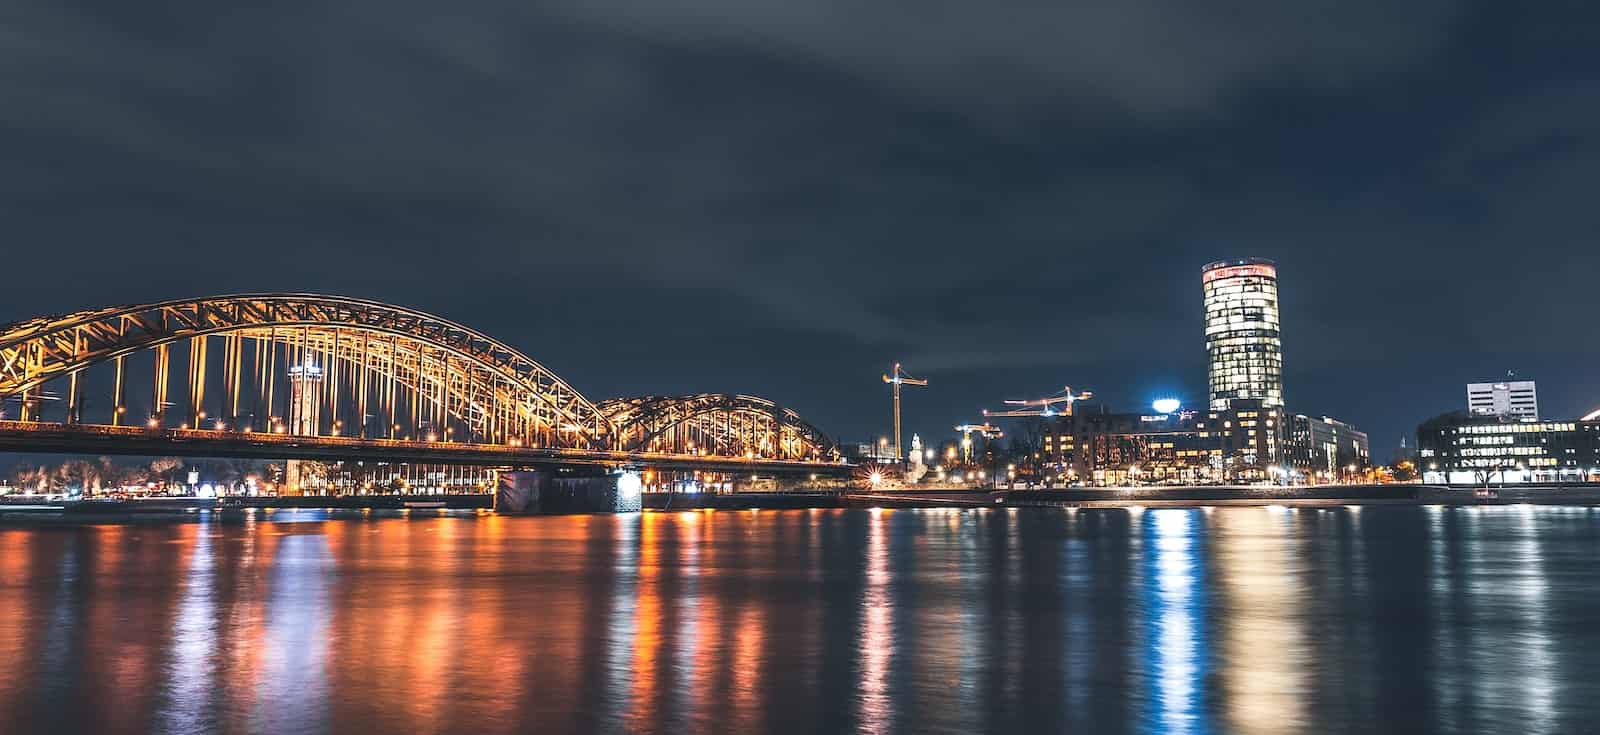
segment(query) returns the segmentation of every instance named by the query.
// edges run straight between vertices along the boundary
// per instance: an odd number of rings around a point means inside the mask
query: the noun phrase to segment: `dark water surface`
[[[948,732],[1592,732],[1600,727],[1600,509],[1548,507],[1367,509],[782,511],[511,518],[472,514],[382,519],[285,510],[252,522],[0,530],[0,733],[50,733]]]

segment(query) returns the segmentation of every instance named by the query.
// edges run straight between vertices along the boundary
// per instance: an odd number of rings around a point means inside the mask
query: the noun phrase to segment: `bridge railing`
[[[719,456],[700,452],[680,453],[638,451],[612,451],[543,447],[529,447],[517,444],[350,437],[321,435],[314,436],[254,431],[248,428],[240,430],[126,426],[32,421],[0,420],[0,433],[29,433],[52,436],[86,436],[186,440],[247,441],[256,444],[290,447],[311,444],[328,447],[406,449],[431,452],[480,452],[489,451],[543,458],[588,460],[692,462],[698,460],[741,463],[757,466],[772,464],[796,464],[796,461],[747,456]],[[818,465],[843,465],[842,459],[833,462],[799,462]],[[181,454],[181,444],[171,448]]]

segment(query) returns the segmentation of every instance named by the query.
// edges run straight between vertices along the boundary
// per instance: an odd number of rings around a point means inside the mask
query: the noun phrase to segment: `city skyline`
[[[1284,383],[1294,410],[1340,417],[1370,432],[1379,460],[1423,419],[1459,406],[1461,385],[1514,371],[1539,381],[1544,414],[1576,417],[1600,405],[1586,318],[1599,304],[1586,275],[1600,269],[1584,183],[1600,172],[1600,154],[1590,135],[1600,104],[1583,72],[1597,63],[1591,9],[1513,9],[1486,3],[1406,8],[1340,2],[1324,10],[1339,23],[1305,23],[1299,14],[1256,9],[1282,46],[1236,28],[1153,20],[1124,7],[1090,19],[1041,9],[1040,27],[1066,20],[1076,44],[1056,38],[974,49],[965,34],[920,36],[899,46],[911,67],[886,64],[839,35],[802,33],[767,6],[732,9],[728,26],[686,19],[686,36],[623,7],[530,10],[435,32],[420,6],[387,5],[390,25],[311,15],[269,23],[228,25],[197,5],[148,18],[29,4],[17,16],[41,44],[0,51],[20,71],[4,116],[9,247],[0,322],[86,307],[220,293],[290,290],[354,295],[409,305],[468,324],[516,345],[595,396],[733,390],[780,399],[847,440],[889,433],[888,396],[877,376],[897,360],[933,384],[904,401],[906,429],[941,435],[998,402],[1078,385],[1118,410],[1168,395],[1204,402],[1206,365],[1194,272],[1213,259],[1254,256],[1277,261],[1283,283]],[[966,67],[922,75],[950,48],[994,52],[1012,72],[994,80]],[[286,59],[274,50],[300,46],[300,24],[341,40]],[[65,69],[35,58],[43,47],[74,50]],[[1196,66],[1183,54],[1225,50],[1228,63]],[[963,29],[1011,24],[970,11]]]
[[[1600,537],[1599,269],[1600,3],[1346,0],[909,3],[898,0],[601,0],[255,3],[12,0],[0,16],[0,617],[0,735],[116,733],[1379,733],[1582,732],[1600,722],[1600,566],[1586,563]]]

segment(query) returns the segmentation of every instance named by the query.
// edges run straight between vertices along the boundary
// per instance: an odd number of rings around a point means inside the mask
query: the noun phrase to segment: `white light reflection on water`
[[[958,661],[958,697],[962,713],[978,712],[981,698],[983,662],[981,605],[963,604],[958,607],[960,654]],[[983,566],[977,539],[980,526],[978,514],[962,511],[959,516],[959,531],[956,542],[958,553],[958,578],[964,599],[975,600],[981,595]]]
[[[1445,623],[1436,629],[1434,643],[1441,669],[1449,670],[1451,662],[1477,657],[1478,647],[1470,638],[1470,633],[1456,617],[1451,600],[1461,591],[1454,589],[1455,583],[1450,569],[1444,513],[1439,506],[1425,506],[1428,544],[1429,588],[1434,614]],[[1436,687],[1435,695],[1444,724],[1453,728],[1461,728],[1460,719],[1465,716],[1462,700],[1469,695],[1469,690],[1483,686],[1478,677],[1467,674],[1471,687],[1461,685],[1452,679],[1452,685]],[[1466,516],[1469,535],[1476,536],[1476,512]],[[1469,540],[1466,551],[1467,559],[1471,560],[1479,554],[1477,544]],[[1458,642],[1457,637],[1467,637],[1466,641]],[[1477,593],[1469,587],[1468,592]]]
[[[1519,675],[1513,679],[1519,683],[1521,704],[1527,710],[1529,732],[1553,732],[1555,694],[1560,684],[1555,672],[1556,667],[1555,644],[1549,633],[1547,600],[1548,586],[1541,546],[1541,531],[1534,507],[1524,505],[1517,508],[1516,541],[1510,546],[1515,574],[1510,590],[1520,604],[1522,626],[1516,635],[1517,647],[1523,651]]]
[[[612,590],[610,617],[605,633],[606,640],[607,711],[613,719],[612,725],[620,728],[627,710],[628,696],[633,684],[634,632],[637,625],[638,604],[640,528],[644,521],[644,513],[615,515],[616,528],[613,549],[615,582]]]
[[[328,730],[326,702],[327,681],[327,629],[330,618],[327,587],[334,562],[324,535],[295,534],[282,537],[275,558],[271,593],[265,614],[264,661],[256,686],[255,708],[251,717],[251,732],[324,732]]]
[[[199,732],[214,726],[207,714],[214,691],[211,684],[216,672],[217,625],[214,594],[215,562],[213,548],[213,523],[204,523],[199,526],[188,566],[185,571],[183,596],[173,622],[171,659],[161,680],[163,698],[156,715],[157,731],[175,733]]]
[[[1194,553],[1194,530],[1196,511],[1188,509],[1163,509],[1150,512],[1154,523],[1145,530],[1154,534],[1154,549],[1146,557],[1146,575],[1147,613],[1152,630],[1146,644],[1152,663],[1150,672],[1153,688],[1150,704],[1155,710],[1146,717],[1158,732],[1181,734],[1210,732],[1203,715],[1202,698],[1205,657],[1201,647],[1206,637],[1199,629],[1204,610],[1201,583],[1202,569]]]
[[[1549,583],[1541,541],[1562,509],[1544,509],[1523,505],[1468,507],[1429,513],[1429,551],[1432,601],[1437,621],[1435,666],[1446,675],[1437,678],[1433,691],[1444,727],[1464,731],[1557,732],[1556,701],[1565,682],[1557,673],[1559,651],[1550,631]]]
[[[887,676],[894,644],[894,636],[891,624],[892,602],[889,592],[889,557],[886,534],[887,513],[875,510],[869,516],[865,588],[862,595],[858,697],[860,706],[860,732],[883,733],[889,730],[893,705],[888,694]]]
[[[1090,690],[1095,674],[1095,641],[1094,619],[1091,613],[1094,600],[1092,592],[1093,573],[1089,542],[1082,537],[1083,518],[1072,508],[1068,508],[1068,522],[1074,532],[1067,536],[1062,550],[1061,581],[1066,608],[1066,618],[1063,645],[1063,686],[1069,724],[1076,729],[1089,727],[1085,719],[1089,711]]]

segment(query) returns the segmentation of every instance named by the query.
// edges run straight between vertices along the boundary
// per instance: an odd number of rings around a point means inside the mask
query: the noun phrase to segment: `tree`
[[[148,468],[148,479],[165,484],[172,484],[176,482],[175,475],[183,467],[183,461],[177,457],[160,457],[151,461]]]
[[[1029,417],[1016,425],[1011,436],[1008,449],[1009,463],[1016,465],[1022,474],[1041,481],[1044,477],[1047,460],[1044,450],[1044,438],[1048,429],[1046,421],[1039,417]]]
[[[97,470],[103,488],[120,488],[127,485],[130,473],[127,468],[117,463],[110,456],[101,456],[96,459]]]
[[[1409,482],[1418,479],[1418,474],[1415,462],[1411,460],[1401,460],[1388,467],[1388,470],[1395,481],[1400,482]]]
[[[99,489],[100,483],[99,469],[97,465],[88,461],[80,459],[70,459],[63,462],[56,467],[54,472],[55,486],[87,494]]]
[[[14,471],[14,484],[20,488],[25,488],[37,493],[46,493],[50,488],[50,471],[43,466],[19,466]]]

